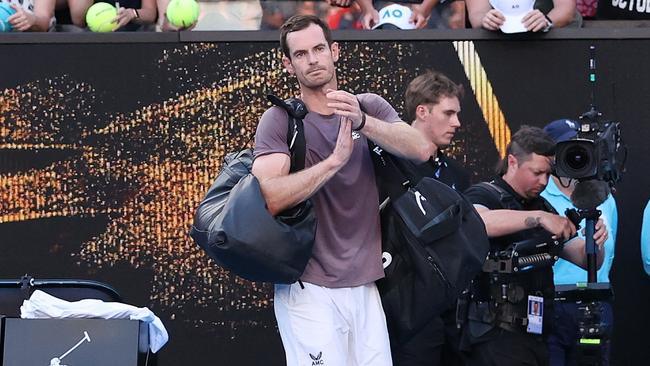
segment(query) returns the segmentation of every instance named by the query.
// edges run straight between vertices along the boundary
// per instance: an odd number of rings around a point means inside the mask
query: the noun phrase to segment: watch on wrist
[[[548,16],[549,15],[544,14],[545,19],[547,23],[546,27],[542,29],[542,32],[546,32],[550,31],[553,26],[553,22],[552,21]]]

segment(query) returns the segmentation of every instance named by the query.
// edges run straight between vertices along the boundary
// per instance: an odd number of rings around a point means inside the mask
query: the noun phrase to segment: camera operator
[[[548,338],[549,357],[551,366],[561,366],[578,364],[578,330],[580,315],[580,311],[576,302],[567,302],[555,301],[554,306],[554,322]],[[604,245],[604,259],[601,267],[597,273],[597,281],[601,283],[609,283],[609,272],[613,261],[618,219],[616,203],[614,198],[610,193],[606,200],[597,208],[602,212],[601,216],[606,224],[608,231],[608,237]],[[577,180],[552,176],[546,189],[540,195],[549,202],[557,212],[563,213],[568,209],[575,208],[570,198],[574,191]],[[554,284],[559,285],[567,284],[572,285],[581,282],[586,282],[588,272],[568,261],[561,259],[553,266],[554,278]],[[577,134],[577,122],[563,119],[554,121],[544,127],[544,131],[557,143],[575,138]],[[612,306],[609,302],[603,301],[598,304],[600,310],[601,324],[611,330],[613,318]],[[601,358],[603,366],[609,365],[609,341],[605,341],[601,350]],[[584,227],[584,222],[580,225]]]
[[[555,143],[539,128],[523,126],[512,138],[497,169],[497,175],[492,182],[473,185],[465,193],[468,199],[473,203],[484,221],[490,241],[490,252],[488,258],[509,248],[515,243],[539,237],[552,237],[565,243],[560,256],[586,269],[587,263],[584,239],[575,237],[576,228],[567,218],[560,216],[540,194],[547,185],[554,157]],[[548,365],[548,353],[545,341],[552,319],[552,302],[554,298],[553,272],[551,264],[530,269],[526,268],[508,273],[491,270],[480,273],[471,285],[467,308],[467,317],[463,325],[463,347],[467,352],[467,365]],[[594,239],[598,247],[602,247],[608,236],[604,223],[600,220],[596,225]],[[599,267],[604,257],[600,249],[597,260]],[[533,311],[535,302],[542,305],[539,313]]]

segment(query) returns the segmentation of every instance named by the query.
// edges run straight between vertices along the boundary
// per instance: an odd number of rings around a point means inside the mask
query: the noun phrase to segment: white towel
[[[141,308],[126,304],[115,302],[106,302],[94,299],[88,299],[72,302],[63,300],[48,294],[40,290],[35,290],[29,299],[24,301],[21,307],[21,318],[28,319],[51,318],[90,318],[139,320],[148,323],[149,333],[149,346],[152,352],[157,352],[168,341],[169,337],[167,332],[162,322],[152,311],[145,307]]]

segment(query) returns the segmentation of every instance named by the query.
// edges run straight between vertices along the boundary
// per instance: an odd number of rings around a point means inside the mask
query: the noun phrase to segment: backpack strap
[[[266,97],[271,103],[282,108],[287,112],[288,116],[287,142],[291,156],[290,173],[304,169],[305,165],[306,145],[304,130],[303,119],[308,112],[307,108],[303,101],[297,98],[291,98],[283,100],[274,95],[270,94]]]

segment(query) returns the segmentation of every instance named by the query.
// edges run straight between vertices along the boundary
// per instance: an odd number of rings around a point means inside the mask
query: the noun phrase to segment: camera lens
[[[566,156],[565,161],[568,166],[572,169],[577,170],[581,170],[590,164],[591,160],[591,155],[583,146],[577,145],[578,146],[573,146],[566,151]]]

